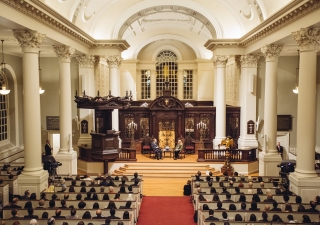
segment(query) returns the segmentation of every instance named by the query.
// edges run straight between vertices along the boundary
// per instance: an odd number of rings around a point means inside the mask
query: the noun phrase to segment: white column
[[[215,99],[216,101],[216,122],[215,120],[216,126],[216,135],[214,141],[213,139],[213,144],[214,148],[218,148],[218,146],[221,142],[226,136],[226,64],[228,60],[228,57],[223,55],[219,55],[221,56],[215,56],[214,59],[214,63],[217,69],[216,72],[216,83],[215,87],[217,91],[216,92],[217,95]]]
[[[55,156],[56,160],[62,163],[62,167],[58,167],[58,174],[77,174],[77,153],[73,150],[72,143],[72,110],[71,105],[73,104],[71,96],[72,96],[71,89],[71,75],[70,66],[71,58],[75,51],[76,50],[68,46],[54,46],[53,48],[59,59],[59,82],[60,80],[59,110],[60,142],[60,146],[58,154]]]
[[[260,56],[256,55],[250,55],[243,55],[240,57],[241,71],[241,75],[239,93],[239,98],[241,110],[240,129],[240,136],[238,140],[238,148],[254,147],[258,147],[258,142],[256,136],[257,131],[256,131],[254,126],[253,134],[248,134],[247,127],[247,123],[251,120],[255,122],[257,117],[256,114],[256,107],[256,87],[257,67]]]
[[[151,100],[154,100],[156,97],[156,76],[157,78],[156,70],[151,70],[150,84],[151,86],[150,85],[151,96]]]
[[[183,96],[183,91],[184,85],[183,81],[184,75],[184,71],[182,70],[178,70],[178,80],[177,78],[178,84],[178,99],[182,100],[184,99]]]
[[[121,65],[121,57],[119,56],[110,56],[107,58],[107,62],[109,67],[110,89],[111,93],[113,96],[119,96],[120,94],[120,89],[119,78],[118,69]],[[114,109],[112,112],[112,129],[115,129],[117,132],[119,129],[119,111],[118,109]]]
[[[277,126],[277,72],[278,58],[283,47],[283,44],[270,44],[261,48],[261,52],[264,54],[266,61],[265,84],[265,91],[264,114],[264,134],[265,142],[264,151],[259,154],[259,171],[260,175],[267,176],[275,176],[279,175],[279,170],[277,166],[282,160],[281,156],[277,152],[276,148]]]
[[[304,28],[299,31],[292,33],[294,39],[296,40],[300,47],[299,81],[298,105],[297,116],[297,155],[295,172],[290,174],[290,178],[292,190],[298,195],[301,195],[305,202],[315,199],[313,197],[319,195],[320,191],[320,179],[317,175],[314,167],[315,161],[314,154],[315,156],[316,120],[316,91],[317,81],[316,77],[317,63],[317,51],[314,46],[318,45],[317,40],[320,40],[320,33],[318,29],[308,28]]]
[[[76,58],[79,64],[79,90],[78,95],[82,96],[84,90],[86,95],[91,96],[96,96],[97,94],[95,88],[94,72],[95,58],[93,55],[84,55],[76,57]],[[91,137],[90,132],[91,130],[95,130],[94,127],[94,110],[92,109],[78,109],[78,115],[80,122],[84,120],[88,121],[88,133],[82,133],[80,127],[80,136],[78,140],[78,145],[84,144],[91,145]]]
[[[14,36],[18,41],[22,49],[23,55],[23,63],[22,67],[23,79],[23,116],[24,152],[24,169],[18,179],[18,184],[19,194],[21,194],[27,189],[38,194],[47,187],[48,172],[43,170],[41,155],[42,155],[41,136],[41,124],[40,105],[39,84],[38,53],[42,42],[46,36],[35,31],[23,30],[14,30]]]

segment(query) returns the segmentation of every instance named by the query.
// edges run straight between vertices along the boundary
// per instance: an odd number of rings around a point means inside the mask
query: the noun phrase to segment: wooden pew
[[[1,184],[0,185],[1,200],[3,204],[7,204],[9,201],[9,184],[3,183]]]
[[[89,192],[92,187],[94,187],[96,191],[96,193],[100,192],[100,186],[87,186],[85,187],[87,192]],[[140,186],[132,186],[132,190],[135,194],[136,193],[140,192]],[[74,186],[75,192],[81,193],[80,192],[80,191],[82,187],[80,186]],[[116,194],[119,190],[120,192],[120,187],[118,186],[113,186],[113,190]],[[55,186],[55,192],[61,191],[62,189],[62,187],[60,186]],[[109,192],[109,187],[105,187],[105,193]],[[128,186],[125,187],[126,192],[128,192]],[[67,187],[67,192],[69,188],[70,187]],[[93,191],[92,193],[94,193]]]
[[[270,188],[270,190],[273,186],[273,183],[271,182],[264,182],[264,188]],[[208,182],[206,181],[199,181],[200,185],[200,187],[208,187]],[[253,182],[253,188],[260,188],[260,183],[258,182]],[[213,187],[219,187],[219,182],[214,181],[212,184]],[[242,182],[244,186],[244,188],[248,188],[249,187],[248,183],[250,182]],[[234,182],[233,187],[237,187],[238,186],[240,182]],[[224,186],[228,187],[229,186],[229,182],[224,182]],[[198,181],[193,181],[193,187],[196,185],[194,184]],[[281,187],[279,183],[279,188],[282,188],[282,185]]]
[[[240,188],[240,192],[244,192],[242,193],[247,194],[249,189],[252,190],[252,193],[256,193],[257,191],[257,189],[255,188]],[[272,194],[275,195],[275,190],[277,189],[273,188],[262,188],[261,189],[264,194],[266,194],[267,189],[269,189]],[[207,186],[208,187],[201,187],[201,191],[207,193],[205,194],[210,194],[210,192],[211,188]],[[231,193],[231,194],[235,194],[236,192],[235,193],[235,188],[233,187],[227,187],[227,191]],[[222,192],[222,188],[220,187],[216,187],[215,189],[218,194]]]
[[[55,225],[62,225],[63,222],[68,222],[69,225],[76,225],[81,221],[83,221],[85,225],[89,224],[87,223],[92,223],[95,225],[100,225],[105,223],[105,220],[103,219],[68,219],[70,220],[64,219],[56,219],[55,221]],[[12,222],[19,221],[20,223],[20,225],[29,225],[30,221],[30,219],[26,219],[20,218],[18,220],[16,219],[12,219],[4,220],[6,225],[11,225],[14,223]],[[121,221],[125,224],[123,225],[133,225],[132,221],[129,219],[112,219],[110,225],[117,225],[119,221]],[[47,223],[48,219],[37,219],[37,224],[40,225],[47,225]]]

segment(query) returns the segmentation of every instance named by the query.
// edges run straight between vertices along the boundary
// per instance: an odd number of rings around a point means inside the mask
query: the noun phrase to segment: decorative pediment
[[[152,110],[184,110],[185,106],[184,105],[180,100],[172,96],[161,96],[153,101],[149,106],[149,109]]]

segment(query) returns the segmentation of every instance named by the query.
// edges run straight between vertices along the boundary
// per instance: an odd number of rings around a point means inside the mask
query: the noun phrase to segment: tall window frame
[[[147,100],[151,99],[151,71],[149,70],[141,70],[141,99],[145,99]]]
[[[169,81],[169,88],[170,88],[172,92],[171,93],[172,96],[177,97],[178,93],[178,77],[177,79],[178,68],[177,57],[175,53],[171,51],[167,50],[166,50],[159,53],[156,59],[157,60],[156,67],[156,74],[157,72],[156,81],[156,97],[158,97],[162,96],[162,92],[165,87],[165,81]]]
[[[183,99],[193,99],[193,70],[184,70],[183,79]]]
[[[3,142],[9,141],[8,121],[8,99],[6,95],[1,95],[0,93],[0,143],[5,143]],[[1,79],[0,83],[2,83],[8,84],[5,74],[0,70],[1,75],[0,76],[2,80]],[[2,85],[0,85],[0,88],[2,88]]]

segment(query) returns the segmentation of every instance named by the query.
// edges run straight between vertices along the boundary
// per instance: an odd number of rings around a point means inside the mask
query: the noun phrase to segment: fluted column
[[[178,84],[178,96],[177,94],[178,99],[182,100],[185,98],[183,97],[184,89],[183,91],[184,85],[184,81],[183,83],[184,79],[183,80],[184,76],[184,73],[183,75],[184,71],[182,70],[178,70],[178,80],[177,78]]]
[[[41,34],[36,31],[24,30],[14,30],[13,34],[18,41],[22,49],[23,55],[23,63],[22,67],[23,79],[23,120],[24,150],[24,169],[18,179],[19,192],[22,193],[27,187],[29,182],[34,182],[34,187],[28,189],[32,192],[38,193],[46,188],[44,182],[48,175],[47,171],[43,170],[41,158],[42,153],[41,138],[41,121],[40,106],[39,83],[38,55],[41,44],[45,38],[45,34]]]
[[[259,171],[260,175],[269,176],[277,176],[279,171],[276,166],[282,161],[281,156],[277,152],[276,148],[277,126],[277,74],[278,58],[283,47],[283,44],[270,44],[261,48],[261,52],[264,54],[266,63],[265,80],[265,91],[264,114],[264,135],[265,141],[264,150],[259,155]]]
[[[241,110],[240,129],[240,136],[238,140],[238,148],[253,147],[258,147],[258,144],[256,136],[256,130],[253,126],[253,132],[248,132],[247,128],[247,124],[249,120],[256,122],[257,115],[256,114],[256,110],[251,110],[256,108],[256,93],[257,67],[260,56],[254,55],[248,54],[250,55],[243,55],[240,57],[241,71],[240,89],[239,98]]]
[[[150,84],[151,100],[154,100],[156,97],[156,81],[157,75],[156,70],[152,69],[154,70],[151,70]]]
[[[85,95],[92,96],[96,96],[97,94],[95,88],[94,71],[94,67],[96,60],[94,56],[92,55],[83,55],[76,57],[76,58],[79,64],[79,90],[77,94],[82,95],[85,90]],[[88,123],[88,133],[82,133],[80,128],[80,136],[78,141],[78,145],[85,144],[91,145],[91,137],[90,132],[91,130],[95,130],[94,127],[94,110],[92,109],[78,109],[79,122],[86,120]]]
[[[314,196],[319,195],[320,188],[320,180],[316,173],[314,168],[315,160],[314,156],[315,152],[316,124],[316,91],[317,81],[316,77],[317,63],[317,51],[314,47],[319,45],[320,37],[320,31],[316,28],[304,28],[292,33],[293,37],[299,45],[300,49],[299,78],[298,108],[297,113],[297,155],[295,172],[290,174],[290,181],[292,181],[293,191],[297,194],[302,196],[307,201],[313,200]]]
[[[214,63],[216,68],[216,83],[215,87],[217,95],[215,99],[216,103],[216,134],[215,138],[213,142],[214,146],[216,149],[221,142],[221,140],[225,139],[226,135],[226,65],[229,57],[222,55],[218,56],[215,56],[214,59]]]
[[[71,75],[70,66],[71,58],[75,51],[76,50],[68,46],[52,46],[59,59],[59,81],[60,86],[59,105],[59,114],[60,122],[59,120],[60,130],[60,146],[58,154],[56,156],[56,160],[62,162],[62,166],[58,168],[60,174],[69,174],[67,173],[77,174],[77,162],[76,157],[77,155],[74,151],[72,145],[72,111],[71,107],[72,101],[71,94]],[[73,154],[75,156],[66,156],[66,154],[71,155]]]
[[[119,96],[120,94],[120,90],[119,77],[118,70],[121,65],[121,57],[119,56],[110,56],[107,58],[107,62],[109,67],[110,89],[111,93],[113,96]],[[118,109],[114,109],[112,112],[112,128],[116,130],[119,130],[119,111]]]

